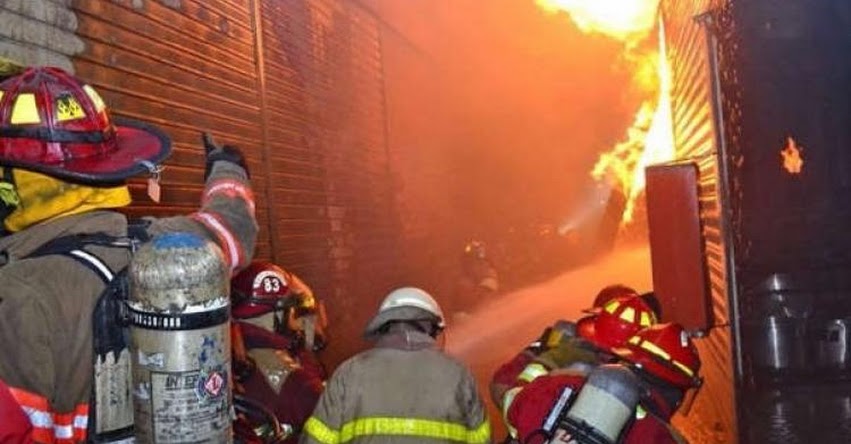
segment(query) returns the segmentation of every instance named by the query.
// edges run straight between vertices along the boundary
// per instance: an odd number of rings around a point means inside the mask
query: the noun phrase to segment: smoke
[[[576,190],[589,181],[589,173],[599,155],[618,141],[637,106],[638,87],[633,88],[633,64],[623,59],[623,43],[599,34],[583,34],[565,14],[554,15],[541,10],[533,0],[482,1],[478,0],[375,0],[367,2],[392,29],[386,30],[384,48],[387,70],[391,149],[397,161],[407,167],[398,175],[405,205],[414,205],[404,192],[419,197],[410,217],[420,224],[448,211],[452,216],[450,222],[457,229],[471,233],[498,235],[511,226],[558,221],[575,198]]]
[[[575,320],[582,316],[582,310],[590,307],[597,292],[605,286],[618,283],[632,287],[641,292],[652,290],[649,249],[642,247],[623,249],[587,266],[564,273],[548,281],[502,295],[467,314],[463,314],[449,323],[447,350],[469,362],[476,363],[493,360],[503,362],[509,359],[521,349],[537,338],[543,329],[558,319]]]

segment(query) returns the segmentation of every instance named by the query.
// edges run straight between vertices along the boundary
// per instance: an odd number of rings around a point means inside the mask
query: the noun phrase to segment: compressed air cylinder
[[[620,365],[602,365],[593,370],[566,414],[566,429],[579,443],[610,444],[618,442],[619,437],[627,424],[634,415],[639,399],[639,380],[629,369]]]
[[[134,418],[137,443],[228,443],[232,441],[231,410],[231,385],[229,311],[229,275],[220,249],[212,242],[190,233],[171,233],[160,235],[141,247],[131,262],[129,274],[130,294],[129,307],[131,324],[130,328],[133,377]]]

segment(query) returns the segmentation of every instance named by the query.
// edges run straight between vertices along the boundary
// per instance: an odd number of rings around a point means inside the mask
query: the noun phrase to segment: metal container
[[[748,299],[750,303],[743,324],[743,337],[748,358],[755,369],[772,373],[791,374],[801,373],[810,369],[810,363],[808,357],[808,331],[807,327],[812,310],[813,296],[800,290],[805,287],[788,274],[772,274],[751,291]]]
[[[806,343],[806,325],[805,320],[773,316],[769,316],[764,321],[750,322],[746,324],[749,355],[754,363],[754,367],[775,372],[806,370],[808,366]]]
[[[232,442],[231,409],[229,303],[229,271],[224,264],[222,251],[214,244],[192,233],[165,233],[139,248],[130,265],[130,326],[136,442],[161,444],[198,442],[225,444]]]
[[[831,319],[822,321],[810,321],[809,334],[813,352],[813,364],[817,369],[829,371],[841,371],[849,368],[849,345],[851,341],[849,337],[850,319]]]

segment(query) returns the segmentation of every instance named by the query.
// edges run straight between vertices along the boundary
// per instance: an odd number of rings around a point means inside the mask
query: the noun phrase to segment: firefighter
[[[460,283],[459,298],[461,298],[464,305],[471,303],[478,303],[482,298],[491,296],[499,291],[499,277],[496,268],[488,255],[486,246],[484,242],[476,240],[472,240],[465,245],[461,261],[462,269],[462,278]],[[469,300],[472,295],[473,301]]]
[[[443,312],[434,299],[422,289],[404,286],[389,293],[365,330],[365,337],[376,342],[374,347],[347,360],[332,375],[311,418],[307,421],[301,443],[317,443],[368,442],[373,443],[422,442],[426,443],[443,442],[490,443],[490,426],[473,376],[467,368],[443,352],[441,334],[445,327]]]
[[[669,444],[686,443],[685,439],[670,424],[671,417],[682,404],[685,394],[701,385],[699,374],[700,360],[696,349],[688,336],[677,323],[655,325],[644,329],[629,339],[624,346],[614,348],[613,352],[622,359],[622,363],[636,376],[638,386],[636,390],[640,395],[638,404],[634,411],[634,419],[626,423],[620,435],[624,444]],[[565,388],[580,391],[588,379],[584,375],[557,370],[538,378],[523,387],[514,397],[507,411],[506,420],[516,432],[520,443],[540,443],[546,441],[540,432],[541,426],[552,413],[551,409]],[[616,408],[601,406],[593,414],[611,414]],[[605,418],[598,421],[589,420],[590,423],[607,423]]]
[[[689,335],[679,323],[667,323],[652,326],[643,330],[628,340],[626,345],[612,349],[633,371],[641,377],[646,389],[641,405],[645,407],[648,413],[665,421],[669,422],[674,413],[681,409],[688,411],[702,384],[702,379],[699,374],[701,363],[698,352]]]
[[[297,434],[314,409],[323,389],[325,370],[314,354],[313,339],[305,337],[303,325],[312,324],[311,320],[302,319],[316,311],[317,303],[310,288],[293,274],[269,262],[255,261],[232,279],[233,324],[236,334],[232,335],[235,350],[245,350],[234,353],[234,361],[247,370],[240,378],[242,390],[246,396],[270,409],[281,422]],[[288,442],[294,442],[295,438],[291,438]]]
[[[88,413],[98,411],[92,391],[104,383],[94,376],[94,342],[104,338],[93,337],[93,308],[114,277],[128,265],[132,254],[128,245],[160,233],[176,231],[192,232],[217,243],[231,272],[242,268],[252,257],[257,229],[252,193],[243,156],[237,148],[206,143],[206,185],[199,210],[187,216],[145,220],[143,224],[129,224],[126,216],[113,210],[132,203],[126,179],[142,174],[159,175],[158,165],[171,153],[170,139],[160,130],[144,123],[112,117],[95,89],[58,68],[33,67],[0,83],[0,194],[3,204],[3,226],[9,233],[0,242],[0,412],[7,412],[0,421],[0,437],[17,436],[21,442],[55,443],[83,442],[99,424]]]
[[[496,370],[490,384],[490,392],[493,402],[500,407],[506,392],[516,385],[522,374],[527,383],[533,375],[541,374],[551,369],[565,365],[570,361],[579,363],[583,362],[590,363],[596,362],[596,354],[593,345],[588,343],[587,336],[593,339],[601,336],[594,327],[597,323],[595,317],[607,303],[614,299],[630,299],[629,304],[621,306],[621,310],[631,307],[641,313],[646,313],[650,308],[636,299],[638,295],[636,291],[623,285],[618,284],[605,287],[595,297],[593,307],[585,312],[591,315],[581,321],[583,328],[577,333],[577,323],[564,320],[560,320],[545,329],[538,339]],[[655,312],[646,316],[640,315],[628,321],[608,312],[600,322],[601,329],[614,329],[608,336],[615,335],[624,340],[641,328],[656,322]],[[645,325],[641,324],[644,319]]]
[[[533,358],[519,373],[510,386],[506,384],[498,404],[505,418],[513,399],[523,386],[552,371],[558,370],[584,376],[599,364],[612,361],[614,357],[613,348],[621,346],[633,335],[644,328],[657,323],[654,312],[639,295],[634,293],[608,300],[604,306],[587,311],[591,314],[577,321],[574,335],[562,337],[551,346]],[[506,424],[510,436],[516,438],[517,434],[507,419]]]

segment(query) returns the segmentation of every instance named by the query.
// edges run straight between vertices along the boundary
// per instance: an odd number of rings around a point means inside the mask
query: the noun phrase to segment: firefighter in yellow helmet
[[[419,288],[405,287],[393,291],[384,299],[378,311],[366,328],[365,336],[377,343],[373,348],[356,355],[345,362],[334,372],[312,416],[308,419],[301,439],[302,443],[425,443],[490,443],[490,428],[484,406],[472,374],[464,365],[445,354],[437,344],[444,327],[444,317],[441,308],[429,294]]]
[[[124,288],[122,275],[131,259],[131,245],[161,233],[175,231],[190,232],[216,242],[223,251],[226,264],[233,272],[246,265],[252,256],[257,229],[252,193],[241,153],[234,147],[218,147],[206,139],[206,185],[199,210],[187,216],[145,220],[137,225],[112,209],[128,205],[132,201],[126,182],[131,176],[159,173],[158,165],[171,153],[168,135],[145,123],[113,117],[94,87],[57,68],[33,67],[0,83],[0,223],[6,232],[0,243],[0,442],[76,443],[128,438],[132,431],[132,392],[127,381],[129,353],[123,327],[115,309],[122,302],[111,298]]]

